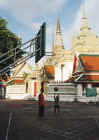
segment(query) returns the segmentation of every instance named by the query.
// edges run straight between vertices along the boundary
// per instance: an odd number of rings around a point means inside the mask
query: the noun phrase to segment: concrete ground
[[[0,100],[0,140],[99,140],[99,104],[89,103],[89,104],[73,102],[72,103],[62,102],[60,104],[60,112],[56,113],[57,114],[54,113],[53,102],[46,102],[45,105],[45,114],[43,118],[38,117],[38,105],[37,101],[18,101],[12,100],[14,101],[8,100]]]

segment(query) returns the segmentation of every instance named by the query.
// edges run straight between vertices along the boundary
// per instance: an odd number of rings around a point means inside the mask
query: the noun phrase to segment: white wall
[[[56,68],[55,66],[55,81],[61,81],[61,67],[60,69],[59,64]]]
[[[63,81],[68,79],[71,74],[72,74],[73,66],[73,62],[65,62],[65,63],[61,63],[56,66],[55,67],[55,81],[62,81],[62,79],[64,80]],[[62,74],[61,65],[63,64],[64,65],[63,70],[63,78],[62,78]]]
[[[9,85],[11,86],[7,86],[6,89],[6,98],[13,99],[24,99],[26,93],[25,92],[25,85]]]

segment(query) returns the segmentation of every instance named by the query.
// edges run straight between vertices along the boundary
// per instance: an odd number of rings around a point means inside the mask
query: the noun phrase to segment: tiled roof
[[[99,72],[99,55],[89,55],[85,54],[81,54],[80,53],[79,58],[84,69],[84,70],[88,72],[88,71],[91,72],[89,71],[94,72],[96,72],[94,71]]]
[[[74,76],[70,77],[67,81],[64,82],[76,82],[85,83],[92,82],[99,83],[99,75],[87,75],[81,74],[83,75]]]
[[[81,76],[82,73],[83,75],[83,72],[76,72],[74,73],[73,73],[71,77],[67,80],[64,82],[75,82],[75,80]]]
[[[47,65],[44,67],[45,69],[46,76],[50,79],[53,79],[55,74],[54,67],[51,65]]]
[[[16,79],[18,80],[14,80],[14,84],[24,84],[24,80],[20,79]]]
[[[99,75],[84,75],[78,79],[78,82],[99,82]]]
[[[8,85],[17,84],[24,84],[24,80],[22,79],[13,79],[7,82]]]
[[[46,65],[45,68],[46,72],[47,72],[53,75],[55,72],[54,71],[54,67],[51,65]]]
[[[72,72],[72,77],[71,77],[65,82],[79,82],[83,83],[90,82],[94,82],[99,83],[99,55],[85,54],[81,54],[78,56],[79,60],[78,63],[81,63],[82,68],[81,71],[77,72],[76,70],[73,74]]]

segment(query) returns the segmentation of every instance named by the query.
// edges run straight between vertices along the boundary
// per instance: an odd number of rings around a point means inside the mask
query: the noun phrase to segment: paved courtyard
[[[18,101],[0,100],[0,140],[99,140],[99,104],[89,103],[90,104],[72,102],[74,103],[65,103],[67,102],[60,103],[60,112],[56,114],[54,113],[53,109],[53,102],[46,102],[45,105],[45,115],[43,118],[39,118],[38,115],[38,105],[37,101]]]

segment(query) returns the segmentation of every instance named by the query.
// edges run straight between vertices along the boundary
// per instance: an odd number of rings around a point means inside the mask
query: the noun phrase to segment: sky
[[[99,14],[98,16],[99,10],[99,0],[0,0],[0,17],[5,18],[8,22],[8,28],[17,35],[20,35],[22,39],[22,42],[25,42],[35,37],[41,26],[43,22],[46,22],[46,50],[47,52],[51,50],[52,44],[52,39],[54,38],[56,31],[57,18],[59,17],[60,19],[61,30],[64,44],[64,46],[68,51],[71,47],[71,45],[72,37],[78,34],[79,34],[81,22],[83,5],[85,8],[86,16],[88,19],[88,24],[89,26],[95,34],[99,35]]]

